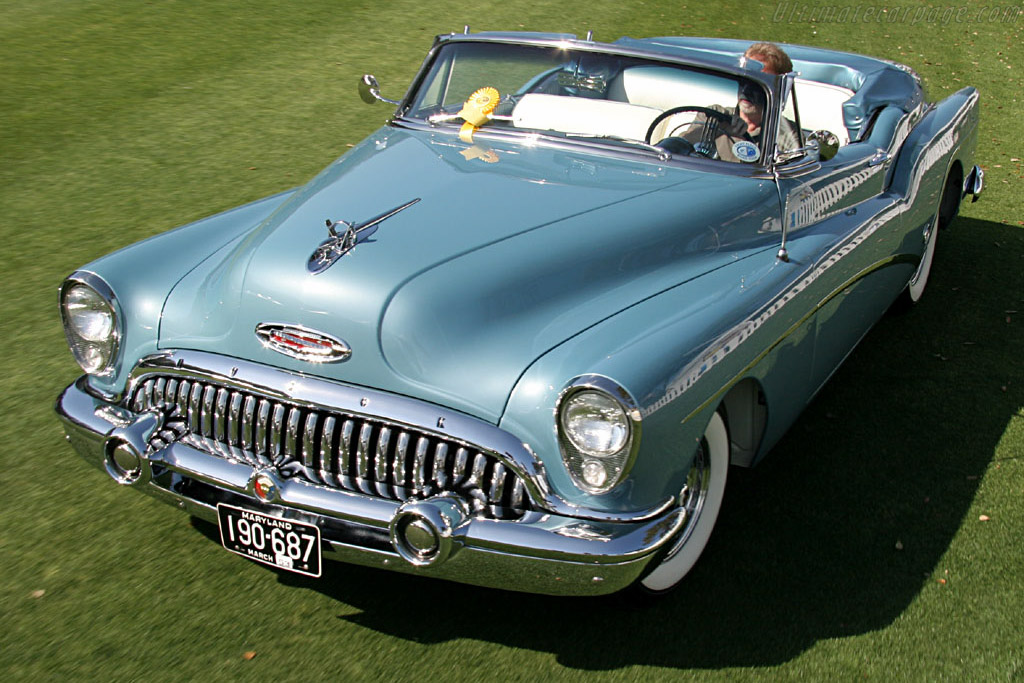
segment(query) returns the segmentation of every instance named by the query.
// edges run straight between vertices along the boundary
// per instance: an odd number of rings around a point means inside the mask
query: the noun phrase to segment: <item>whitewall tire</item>
[[[684,578],[698,560],[709,540],[724,498],[729,462],[729,439],[727,429],[721,415],[716,412],[711,419],[705,431],[686,482],[679,496],[679,504],[688,511],[688,519],[682,531],[658,566],[641,580],[638,587],[645,593],[660,593],[670,590]]]

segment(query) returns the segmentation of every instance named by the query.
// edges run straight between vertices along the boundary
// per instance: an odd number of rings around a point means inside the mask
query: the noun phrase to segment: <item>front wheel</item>
[[[698,560],[710,537],[720,509],[724,495],[729,465],[729,439],[727,429],[721,415],[716,412],[710,421],[699,444],[695,458],[679,496],[679,505],[687,511],[687,520],[682,531],[657,567],[643,578],[637,586],[643,594],[659,594],[671,590],[684,578]]]

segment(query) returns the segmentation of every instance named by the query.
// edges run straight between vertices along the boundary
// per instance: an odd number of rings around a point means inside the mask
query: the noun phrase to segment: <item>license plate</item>
[[[228,550],[259,562],[305,575],[319,577],[321,572],[320,530],[316,526],[270,516],[257,512],[218,503],[217,507],[222,544]]]

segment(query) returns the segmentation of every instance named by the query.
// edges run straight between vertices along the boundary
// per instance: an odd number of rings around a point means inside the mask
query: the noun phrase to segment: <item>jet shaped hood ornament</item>
[[[367,240],[378,228],[381,222],[420,201],[419,197],[362,223],[351,223],[341,220],[333,222],[328,219],[326,223],[330,237],[319,245],[310,257],[307,263],[307,269],[310,273],[317,274],[327,269],[358,244]]]

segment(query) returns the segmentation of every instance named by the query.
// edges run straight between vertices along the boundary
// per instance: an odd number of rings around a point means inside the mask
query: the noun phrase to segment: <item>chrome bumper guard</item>
[[[153,451],[147,443],[163,419],[158,412],[132,413],[88,393],[83,377],[64,391],[55,405],[70,444],[88,461],[108,473],[117,483],[133,487],[210,522],[217,523],[217,503],[226,503],[317,526],[321,529],[323,558],[478,585],[554,595],[595,595],[612,593],[632,584],[684,525],[685,513],[675,506],[653,515],[646,513],[633,520],[621,517],[610,520],[587,519],[583,509],[579,517],[534,510],[515,520],[492,519],[472,514],[469,502],[452,493],[398,502],[327,487],[207,453],[180,442]],[[256,492],[257,478],[261,479],[260,496]]]
[[[965,179],[963,188],[962,199],[971,194],[972,199],[972,203],[977,201],[981,194],[984,188],[984,170],[975,164]]]

